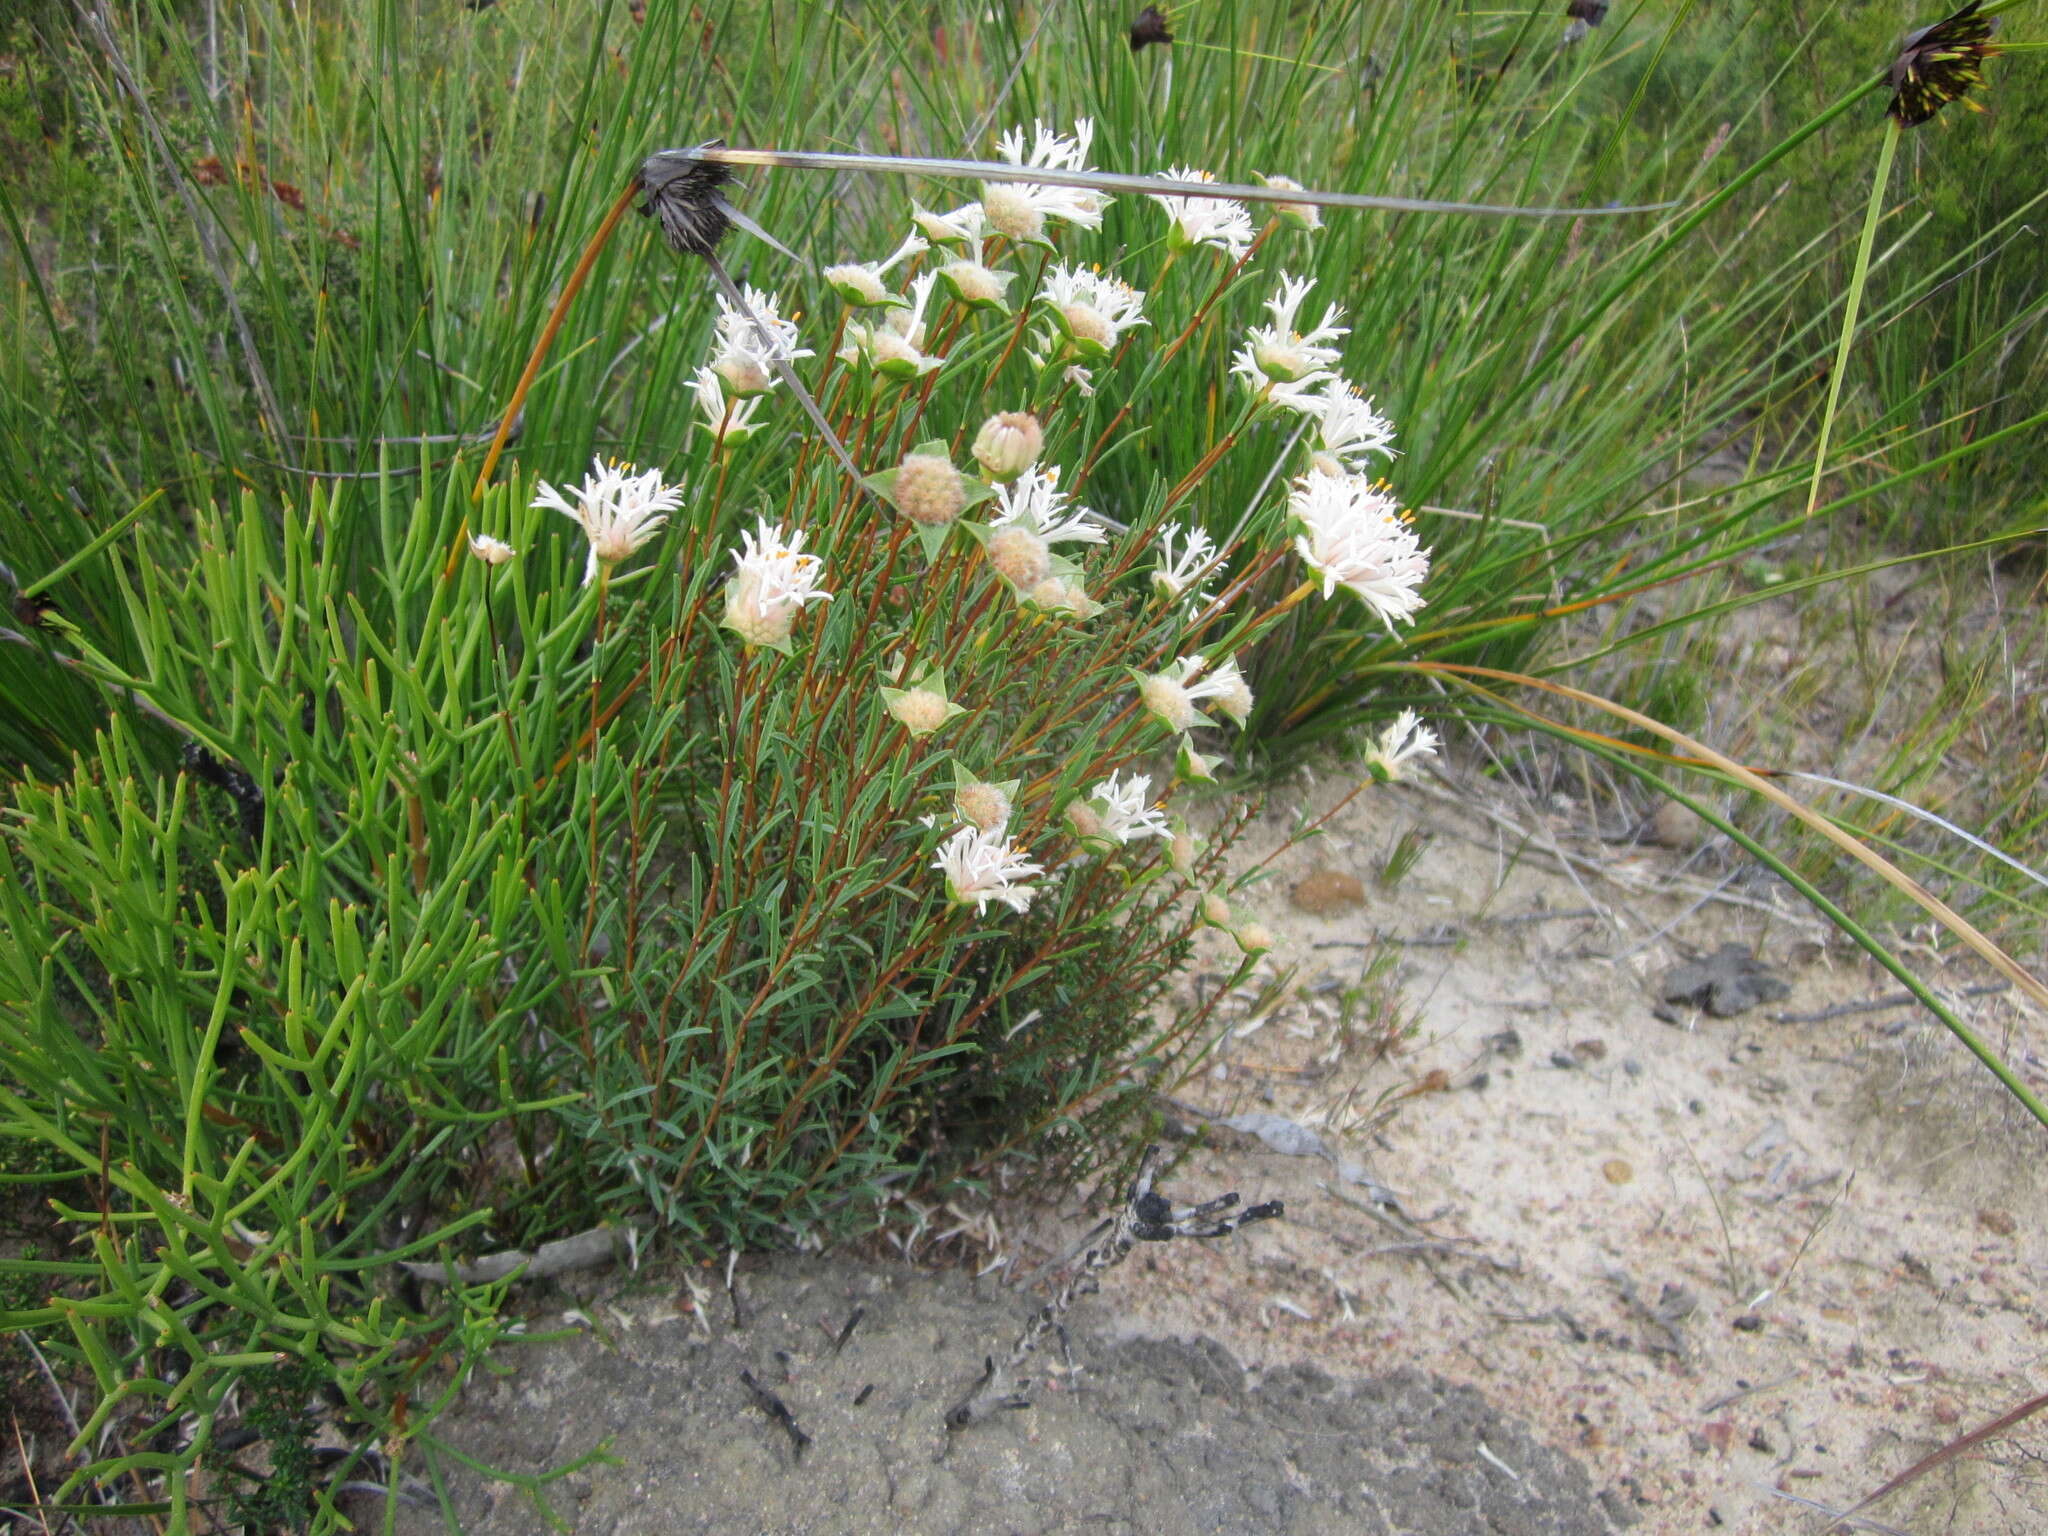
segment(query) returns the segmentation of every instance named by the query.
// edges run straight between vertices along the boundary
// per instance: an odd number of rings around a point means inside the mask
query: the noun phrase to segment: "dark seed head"
[[[1981,0],[1974,0],[1935,24],[1909,33],[1889,69],[1889,81],[1894,92],[1886,111],[1905,128],[1927,122],[1951,101],[1963,100],[1965,105],[1979,111],[1965,96],[1968,91],[1984,83],[1984,62],[2000,50],[1991,42],[1997,19],[1980,15]]]
[[[1565,11],[1571,19],[1584,22],[1590,27],[1596,27],[1602,24],[1610,8],[1610,0],[1569,0]]]
[[[1131,25],[1129,37],[1131,50],[1135,53],[1152,44],[1170,44],[1173,40],[1165,14],[1157,6],[1147,6],[1138,15]]]
[[[713,252],[731,224],[722,189],[733,181],[733,171],[725,165],[696,158],[691,150],[663,150],[647,157],[638,175],[645,198],[640,213],[658,218],[668,242],[678,253],[707,255]],[[718,140],[697,148],[711,148]]]

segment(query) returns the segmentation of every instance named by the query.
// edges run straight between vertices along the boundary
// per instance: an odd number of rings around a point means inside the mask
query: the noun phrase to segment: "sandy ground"
[[[1333,1156],[1278,1156],[1254,1135],[1222,1132],[1176,1176],[1188,1186],[1238,1185],[1249,1200],[1285,1198],[1289,1217],[1215,1245],[1176,1244],[1111,1276],[1102,1296],[1130,1333],[1207,1334],[1250,1363],[1302,1362],[1365,1375],[1414,1366],[1474,1387],[1627,1494],[1646,1531],[1809,1531],[1818,1520],[1772,1491],[1844,1509],[1946,1442],[2048,1388],[2048,1275],[2041,1134],[1928,1014],[1902,1006],[1801,1023],[1783,1019],[1896,992],[1897,984],[1808,918],[1784,888],[1724,878],[1713,848],[1600,847],[1570,838],[1574,807],[1550,816],[1428,784],[1368,790],[1317,839],[1279,853],[1265,885],[1239,901],[1280,935],[1262,970],[1286,984],[1237,988],[1235,1024],[1207,1077],[1181,1094],[1192,1115],[1276,1115],[1319,1134]],[[1954,1460],[1868,1513],[1910,1533],[2048,1531],[2048,1415]],[[1790,984],[1789,998],[1722,1019],[1686,1007],[1653,1016],[1657,980],[1678,961],[1740,941]],[[1962,1015],[2039,1089],[2048,1085],[2048,1023],[2006,992],[1961,1000]],[[1389,945],[1412,1032],[1376,1061],[1373,1021],[1345,1023],[1343,1003],[1379,949]],[[1291,895],[1300,880],[1356,876],[1365,904],[1312,916]],[[1413,870],[1391,893],[1374,881],[1395,838],[1414,825],[1434,834]],[[1295,816],[1320,814],[1350,783],[1304,786]],[[1926,952],[1914,957],[1947,987],[1986,979]],[[1248,841],[1250,857],[1280,847],[1294,818],[1277,815]],[[1383,982],[1353,1010],[1384,1018]],[[1571,879],[1550,849],[1587,859]],[[1211,969],[1226,971],[1232,954],[1218,935]]]
[[[1430,1533],[1813,1531],[1816,1504],[1840,1511],[1948,1441],[2048,1388],[2048,1267],[2041,1137],[1933,1020],[1904,1006],[1802,1018],[1898,990],[1781,890],[1741,875],[1707,840],[1678,849],[1573,838],[1585,815],[1428,783],[1368,789],[1307,843],[1289,837],[1353,786],[1327,777],[1281,797],[1240,847],[1240,870],[1272,855],[1265,882],[1232,899],[1276,930],[1278,945],[1220,1007],[1230,1028],[1203,1075],[1174,1093],[1177,1120],[1203,1140],[1164,1183],[1170,1194],[1286,1201],[1287,1215],[1220,1240],[1144,1246],[1072,1310],[1072,1361],[1041,1353],[1021,1379],[1037,1405],[948,1436],[941,1422],[984,1352],[1000,1353],[1044,1294],[1006,1283],[1066,1251],[1092,1218],[1017,1200],[951,1215],[950,1272],[783,1258],[739,1271],[750,1325],[732,1330],[716,1277],[624,1277],[583,1310],[601,1334],[514,1358],[511,1377],[480,1383],[446,1428],[478,1454],[534,1470],[608,1440],[623,1465],[576,1473],[562,1508],[577,1531],[1376,1531]],[[2048,1530],[2048,1415],[1969,1450],[1869,1512],[1875,1530],[2008,1534]],[[1790,992],[1730,1018],[1654,1005],[1665,972],[1730,942],[1744,945]],[[1990,991],[1957,1006],[2035,1085],[2048,1086],[2048,1023]],[[540,1530],[523,1495],[458,1475],[459,1504],[472,1531]],[[778,1394],[813,1440],[803,1460],[738,1379],[743,1367]],[[1377,882],[1389,848],[1413,826],[1431,838],[1394,890]],[[1235,949],[1212,933],[1187,985],[1213,989],[1234,969]],[[1947,988],[1982,984],[1984,975],[1927,951],[1915,957]],[[858,1304],[868,1309],[844,1356],[831,1350],[832,1328]]]

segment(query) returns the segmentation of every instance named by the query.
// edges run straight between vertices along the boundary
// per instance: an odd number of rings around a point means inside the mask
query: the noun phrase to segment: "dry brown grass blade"
[[[1935,1451],[1892,1479],[1849,1509],[1833,1517],[1816,1535],[1828,1536],[1881,1500],[1986,1440],[1997,1437],[2048,1405],[2048,1392],[2031,1399],[1998,1418],[1969,1432]]]
[[[1680,751],[1695,757],[1784,809],[1915,902],[2036,1003],[2048,1008],[2048,984],[2044,984],[1954,909],[1873,850],[1750,769],[1669,726],[1614,701],[1554,681],[1505,670],[1452,663],[1416,662],[1407,664],[1409,670],[1458,677],[1477,677],[1532,687],[1596,708],[1664,738]],[[1554,720],[1547,722],[1569,732],[1574,729]]]

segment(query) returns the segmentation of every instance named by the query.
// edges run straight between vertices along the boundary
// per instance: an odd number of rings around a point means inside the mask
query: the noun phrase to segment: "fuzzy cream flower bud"
[[[1169,862],[1174,871],[1185,879],[1192,879],[1195,872],[1198,844],[1194,835],[1184,827],[1178,827],[1173,831],[1169,844]]]
[[[945,724],[953,709],[944,695],[925,688],[905,690],[885,690],[887,710],[915,736],[930,734]]]
[[[1084,620],[1092,617],[1101,611],[1101,606],[1088,596],[1081,582],[1067,577],[1049,576],[1031,587],[1024,595],[1024,600],[1034,607],[1050,613],[1058,613]]]
[[[1105,837],[1105,826],[1101,816],[1087,801],[1075,800],[1066,807],[1064,816],[1074,834],[1084,842],[1102,841]]]
[[[913,522],[925,527],[943,527],[955,521],[965,506],[967,487],[959,470],[944,455],[914,452],[902,459],[892,491],[896,505]]]
[[[998,785],[982,781],[975,781],[957,788],[954,798],[954,808],[963,819],[984,832],[995,832],[1006,825],[1012,812],[1012,801]]]
[[[1251,957],[1271,949],[1275,941],[1273,931],[1264,923],[1254,921],[1246,923],[1232,931],[1232,936],[1244,954]]]
[[[1030,592],[1050,576],[1051,554],[1047,541],[1029,528],[1014,524],[992,529],[984,546],[987,557],[996,570],[1019,591]]]
[[[1043,430],[1035,416],[1024,412],[1005,412],[987,418],[977,433],[972,450],[976,461],[991,478],[1000,482],[1012,480],[1036,462],[1043,448]]]
[[[851,263],[827,267],[822,274],[824,280],[850,304],[860,307],[876,307],[900,302],[872,265]]]
[[[1201,916],[1208,925],[1229,929],[1232,924],[1232,915],[1227,900],[1220,894],[1214,891],[1203,894],[1200,903]]]

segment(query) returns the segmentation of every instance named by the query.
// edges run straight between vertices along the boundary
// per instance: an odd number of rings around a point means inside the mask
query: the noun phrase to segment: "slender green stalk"
[[[1814,450],[1813,468],[1805,512],[1811,518],[1818,504],[1830,440],[1845,379],[1879,219],[1901,130],[1898,120],[1888,117],[1849,285],[1839,342],[1830,376],[1827,397]]]

